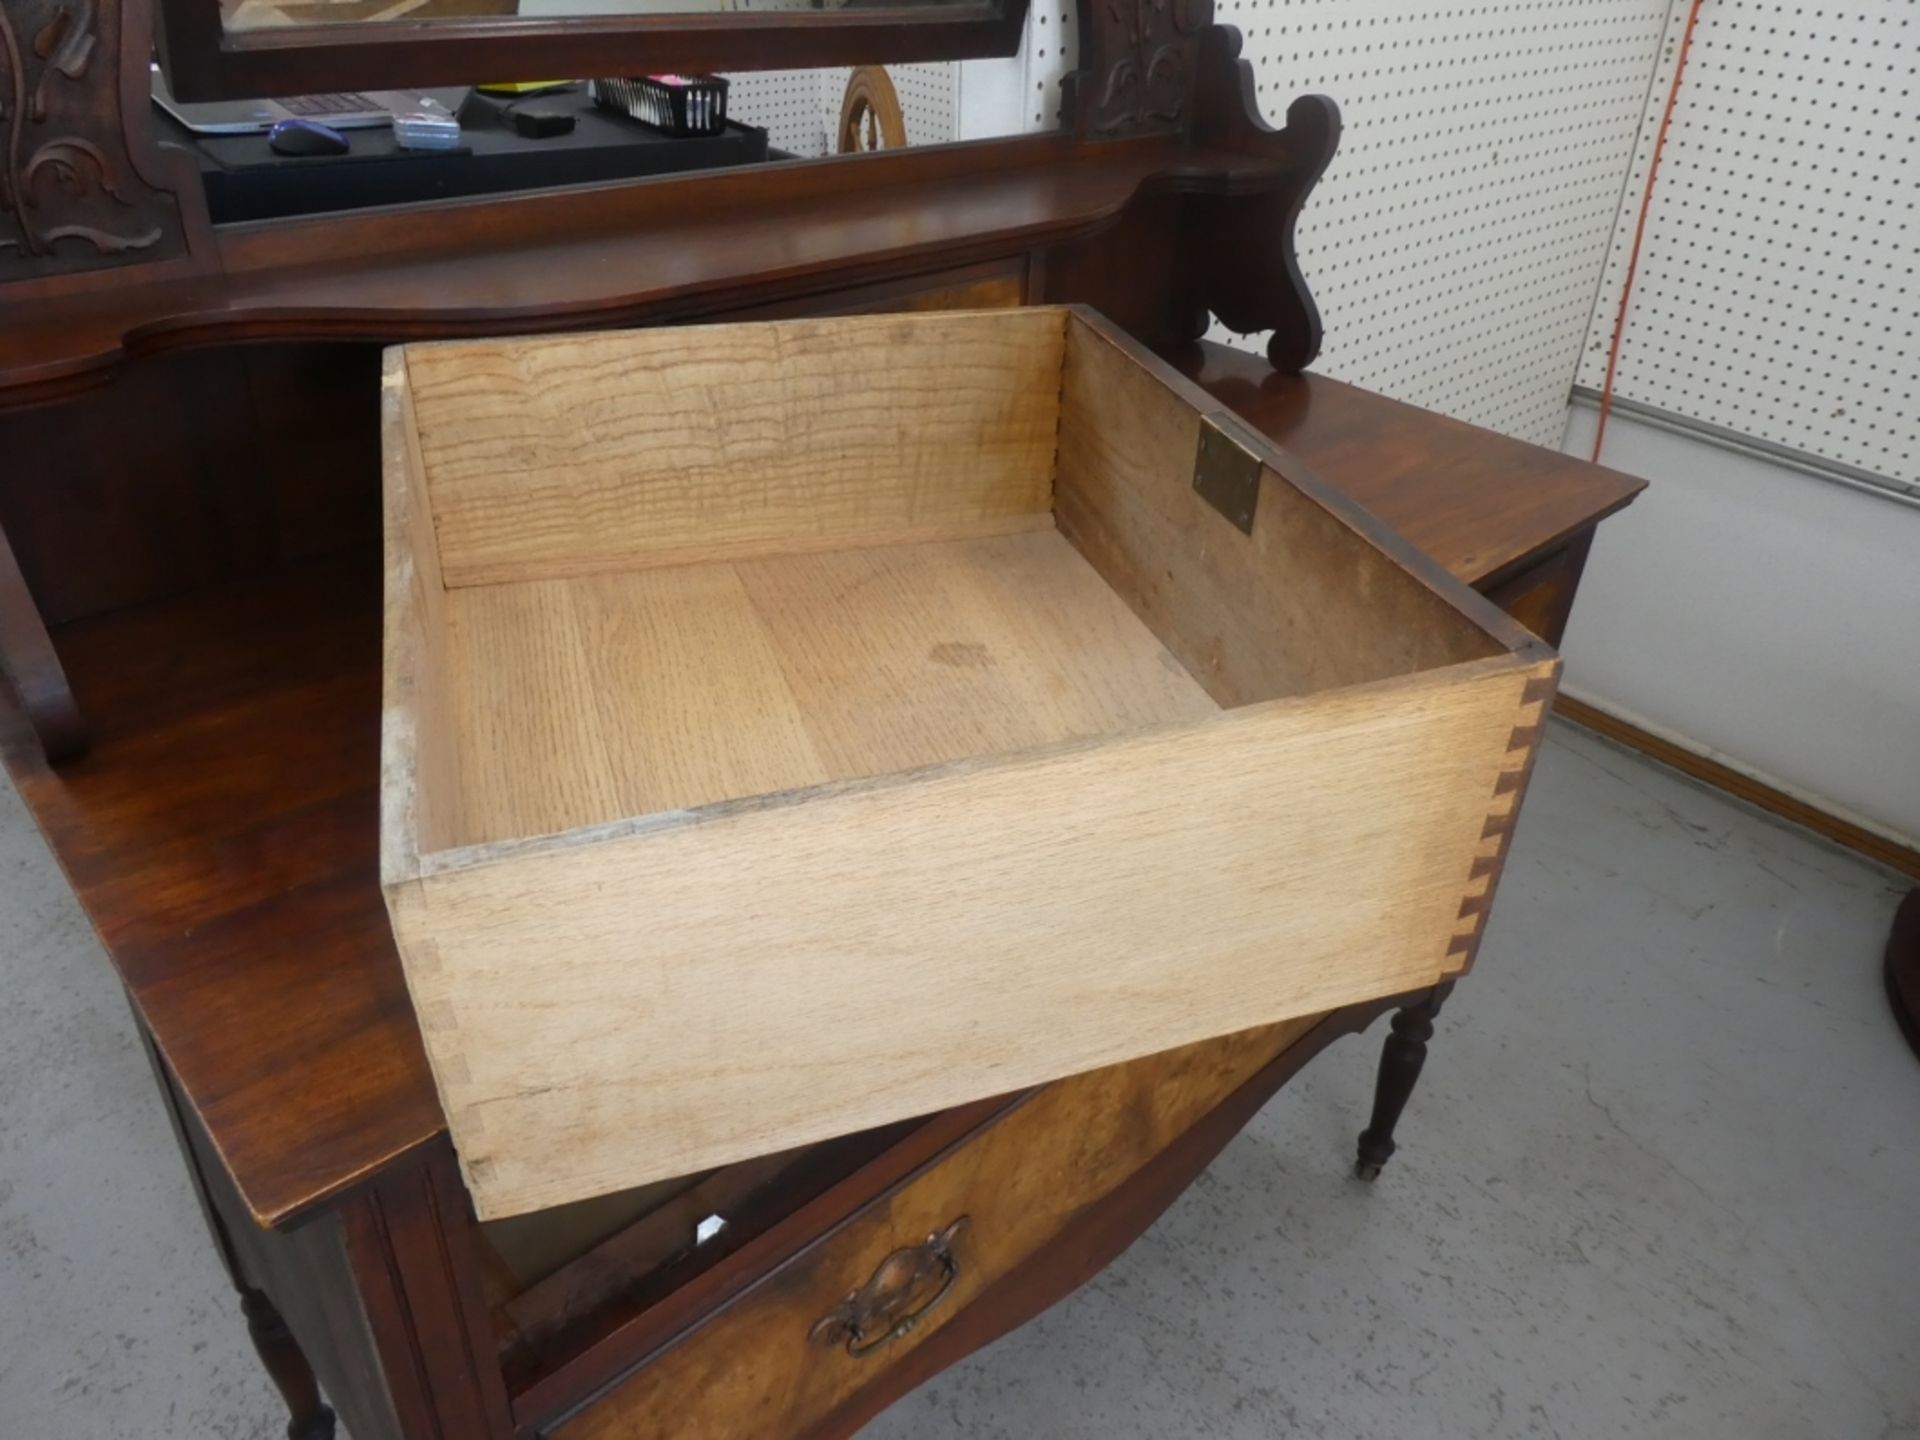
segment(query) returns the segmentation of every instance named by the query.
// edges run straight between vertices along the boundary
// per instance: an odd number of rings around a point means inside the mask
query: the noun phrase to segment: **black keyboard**
[[[296,116],[309,117],[378,111],[382,107],[365,95],[357,93],[337,93],[281,98],[276,102]]]

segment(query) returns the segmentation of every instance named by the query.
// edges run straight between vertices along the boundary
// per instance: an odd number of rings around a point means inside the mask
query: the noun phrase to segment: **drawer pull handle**
[[[964,1215],[916,1245],[897,1250],[883,1259],[865,1284],[848,1293],[844,1300],[810,1328],[809,1339],[829,1346],[844,1341],[847,1354],[859,1359],[911,1333],[925,1316],[947,1296],[959,1278],[960,1266],[954,1243],[971,1221]]]

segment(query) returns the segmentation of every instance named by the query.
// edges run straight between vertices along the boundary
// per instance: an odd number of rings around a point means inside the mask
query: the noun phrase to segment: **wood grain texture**
[[[459,727],[453,734],[470,822],[462,833],[465,844],[536,835],[825,779],[780,671],[779,657],[731,565],[719,564],[452,591],[450,646],[457,657]]]
[[[1557,657],[1539,666],[1524,685],[1481,834],[1459,908],[1449,954],[1452,959],[1449,975],[1463,974],[1473,963],[1511,843],[1526,790],[1544,733],[1547,716],[1558,684],[1560,665]]]
[[[1555,552],[1514,573],[1486,592],[1489,600],[1550,645],[1559,646],[1564,635],[1594,532],[1586,531]]]
[[[388,888],[389,903],[446,1110],[480,1214],[488,1219],[819,1140],[1247,1027],[1437,980],[1528,674],[1503,658],[1020,758],[726,806],[592,840],[569,837]]]
[[[1083,1076],[1046,1088],[974,1140],[870,1204],[796,1263],[775,1271],[763,1285],[682,1338],[594,1405],[542,1433],[556,1440],[729,1440],[752,1435],[803,1434],[931,1340],[985,1290],[1064,1235],[1083,1209],[1118,1187],[1315,1025],[1313,1016],[1163,1055],[1126,1071]],[[970,1221],[957,1249],[958,1275],[952,1292],[907,1336],[862,1360],[808,1338],[808,1330],[893,1251],[917,1243],[962,1215]]]
[[[884,547],[456,590],[446,600],[457,685],[454,729],[467,818],[459,844],[504,840],[1105,734],[1214,713],[1216,707],[1062,538],[1051,531],[996,538]]]
[[[0,736],[10,772],[103,938],[111,959],[258,1224],[287,1224],[445,1132],[380,893],[376,862],[381,613],[376,532],[356,517],[378,514],[377,355],[368,347],[335,343],[153,358],[75,409],[0,416],[7,453],[49,456],[5,477],[6,526],[37,596],[58,600],[53,631],[75,692],[97,725],[87,762],[55,771],[44,762],[11,694],[0,693]],[[1260,358],[1207,345],[1181,361],[1190,374],[1470,584],[1491,584],[1631,500],[1640,481],[1318,376],[1274,377]],[[181,397],[212,382],[186,362],[243,362],[262,424],[244,407],[191,408]],[[223,474],[300,482],[270,507],[299,528],[260,529],[247,505],[216,505]],[[219,553],[227,568],[180,569],[197,552],[182,539],[208,529],[241,545]],[[23,517],[66,514],[76,485],[85,485],[94,538]],[[324,531],[344,561],[314,560],[311,539]],[[31,334],[0,335],[0,360],[12,360]],[[155,499],[155,474],[181,472]],[[203,463],[188,441],[210,438]],[[316,527],[316,506],[339,519]]]
[[[0,333],[0,407],[38,403],[102,383],[123,360],[167,349],[274,339],[393,341],[673,322],[807,297],[829,310],[834,292],[1001,259],[1019,261],[1048,246],[1116,230],[1101,243],[1124,252],[1113,294],[1161,290],[1174,275],[1138,252],[1130,212],[1147,199],[1204,190],[1246,192],[1298,184],[1291,166],[1160,137],[1082,148],[1065,134],[1039,134],[998,141],[913,148],[814,164],[753,167],[652,180],[441,202],[430,225],[405,206],[220,229],[213,277],[141,284],[30,306]],[[1116,301],[1076,290],[1060,298]]]
[[[410,624],[437,626],[460,694],[391,769],[390,813],[403,814],[416,773],[455,775],[469,845],[388,852],[387,898],[450,1125],[480,1214],[489,1220],[817,1142],[1198,1040],[1437,981],[1493,882],[1480,854],[1530,680],[1555,666],[1539,643],[1309,478],[1267,469],[1251,536],[1237,532],[1194,491],[1194,457],[1206,397],[1087,310],[779,323],[654,335],[414,348],[392,383],[413,393],[419,448],[394,451],[390,488],[424,474],[443,575],[474,580],[425,606],[404,594]],[[1054,534],[911,544],[917,530],[1042,515],[1050,496],[1090,567]]]
[[[451,587],[856,544],[1030,529],[1048,509],[1063,318],[1057,310],[826,319],[409,348],[409,373],[445,581]]]
[[[449,657],[447,604],[418,443],[418,435],[404,352],[394,348],[385,357],[381,391],[383,462],[388,481],[383,487],[384,614],[383,641],[385,656],[382,716],[381,852],[397,876],[413,872],[420,853],[459,843],[465,802],[459,773],[453,673]]]
[[[1499,644],[1384,551],[1361,541],[1343,521],[1271,466],[1264,472],[1251,536],[1243,537],[1191,487],[1202,409],[1143,365],[1115,336],[1088,323],[1070,325],[1064,363],[1056,495],[1056,519],[1064,532],[1221,705],[1232,706],[1400,675],[1499,653]]]
[[[1176,350],[1169,356],[1179,371],[1465,583],[1489,593],[1581,535],[1590,535],[1599,521],[1631,502],[1647,482],[1617,471],[1512,438],[1317,374],[1280,375],[1256,355],[1206,341]]]

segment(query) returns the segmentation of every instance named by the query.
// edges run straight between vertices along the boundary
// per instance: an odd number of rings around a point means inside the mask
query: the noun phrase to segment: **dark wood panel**
[[[356,1440],[404,1440],[386,1376],[346,1244],[346,1227],[339,1212],[324,1213],[305,1225],[285,1231],[262,1230],[250,1220],[205,1132],[191,1112],[178,1103],[178,1091],[160,1061],[161,1084],[218,1244],[237,1272],[236,1283],[263,1291],[279,1311],[332,1406]],[[236,1294],[236,1318],[242,1303]]]
[[[59,408],[0,413],[0,520],[45,620],[53,625],[269,570],[286,562],[371,545],[378,532],[378,354],[370,346],[266,346],[168,355],[129,370],[113,384]]]
[[[1646,481],[1316,375],[1280,375],[1255,355],[1209,342],[1170,352],[1168,358],[1190,377],[1458,577],[1487,592],[1629,503]]]
[[[0,726],[10,769],[108,947],[138,1010],[256,1223],[280,1224],[441,1133],[443,1124],[376,882],[380,582],[371,554],[206,591],[64,627],[61,640],[80,695],[98,719],[96,746],[85,759],[52,772],[39,757],[11,700],[0,696]]]
[[[1159,193],[1260,194],[1299,184],[1299,168],[1287,161],[1149,137],[1082,150],[1067,135],[1043,135],[568,189],[560,195],[534,194],[444,202],[428,226],[406,208],[223,227],[218,236],[219,278],[142,282],[61,298],[15,312],[0,329],[0,407],[42,403],[99,383],[126,358],[176,348],[268,339],[327,338],[383,341],[615,325],[682,318],[1022,254],[1111,227],[1135,199]],[[1174,272],[1147,268],[1134,282],[1161,288]]]
[[[441,1139],[413,1163],[391,1168],[341,1210],[347,1249],[406,1435],[421,1440],[507,1440],[512,1428],[504,1386],[480,1294],[480,1273],[473,1247],[474,1222],[448,1143]]]
[[[1591,544],[1593,531],[1586,531],[1547,556],[1535,560],[1496,585],[1486,588],[1487,597],[1534,633],[1556,646],[1561,643]]]

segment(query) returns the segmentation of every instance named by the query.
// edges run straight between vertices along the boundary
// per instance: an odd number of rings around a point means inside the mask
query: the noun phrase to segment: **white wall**
[[[1787,790],[1910,843],[1920,842],[1920,510],[1614,413],[1608,424],[1604,462],[1651,482],[1638,501],[1601,526],[1564,646],[1569,691]],[[1590,452],[1596,411],[1583,403],[1572,411],[1564,448],[1583,457]]]
[[[1615,393],[1624,400],[1909,485],[1920,475],[1920,357],[1916,356],[1912,177],[1902,168],[1920,140],[1920,111],[1902,102],[1920,76],[1910,0],[1804,7],[1785,19],[1773,0],[1716,0],[1703,8],[1659,172],[1619,354]],[[1603,460],[1652,482],[1631,510],[1603,525],[1567,638],[1568,682],[1574,692],[1810,800],[1920,844],[1920,511],[1700,437],[1675,433],[1614,412]],[[1602,384],[1658,123],[1670,90],[1688,0],[1674,0],[1577,378],[1590,391]],[[1588,454],[1596,411],[1584,401],[1571,413],[1566,448]]]

